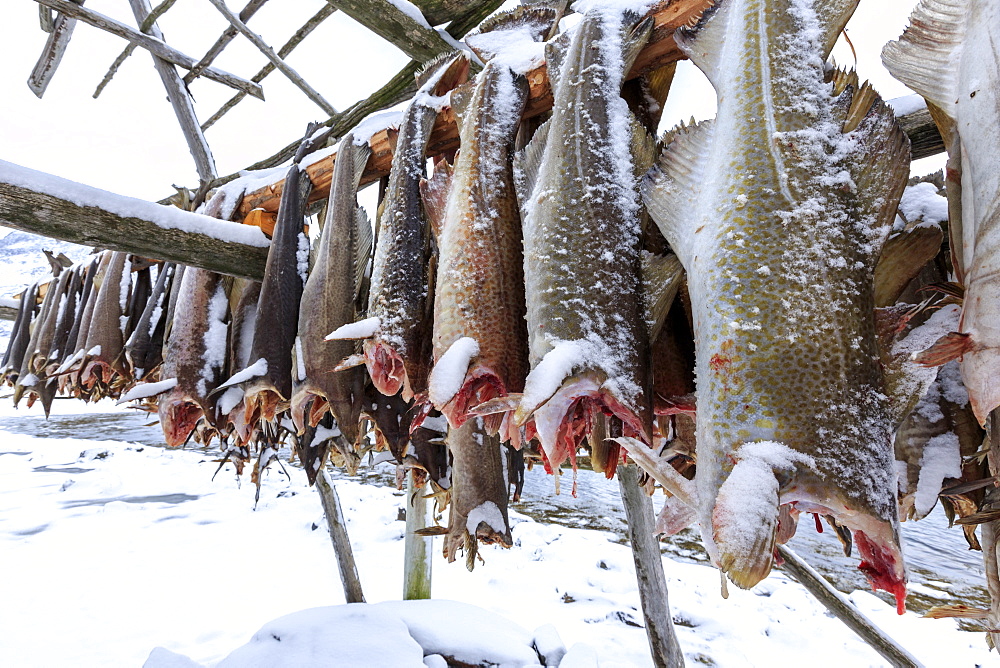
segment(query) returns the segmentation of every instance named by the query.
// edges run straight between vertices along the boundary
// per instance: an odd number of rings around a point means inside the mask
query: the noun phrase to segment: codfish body
[[[429,398],[456,429],[465,423],[469,409],[487,400],[522,390],[528,369],[521,228],[511,160],[513,144],[528,93],[527,80],[496,62],[487,65],[475,82],[452,93],[452,104],[460,119],[461,148],[447,192],[440,186],[438,166],[432,179],[424,184],[425,202],[447,198],[438,233],[439,258],[434,306],[433,352],[436,365],[430,376]],[[444,356],[460,341],[451,353],[459,358],[453,361]],[[427,208],[435,217],[433,204]]]
[[[640,280],[640,209],[632,150],[635,136],[646,136],[619,94],[624,74],[647,39],[651,25],[609,8],[589,12],[573,32],[545,45],[554,98],[553,115],[516,159],[523,224],[525,285],[531,371],[526,379],[524,396],[513,415],[519,425],[531,419],[550,465],[556,466],[573,454],[591,429],[597,412],[613,414],[624,423],[626,434],[649,442],[651,421],[648,339]]]
[[[900,610],[905,596],[905,576],[899,544],[892,442],[893,418],[879,362],[874,316],[873,271],[908,174],[909,147],[892,114],[867,85],[859,88],[856,79],[837,72],[834,84],[824,83],[824,59],[857,3],[845,0],[823,4],[806,0],[718,0],[693,32],[679,32],[678,42],[708,76],[721,98],[716,121],[678,130],[642,187],[647,207],[687,270],[697,351],[697,486],[702,533],[711,557],[738,587],[752,587],[770,572],[781,504],[793,504],[798,511],[830,515],[853,530],[865,572],[873,586],[895,593]]]

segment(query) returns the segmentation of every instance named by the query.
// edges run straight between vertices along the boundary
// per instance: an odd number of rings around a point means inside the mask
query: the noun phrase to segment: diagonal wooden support
[[[38,98],[42,98],[63,57],[76,25],[77,20],[59,13],[52,21],[51,28],[46,44],[28,79],[28,86]],[[39,9],[46,13],[52,12],[48,8],[40,7]],[[73,0],[77,5],[82,5],[85,0]]]
[[[154,64],[162,81],[191,153],[195,161],[198,174],[203,185],[211,182],[217,175],[214,158],[196,117],[192,100],[185,84],[172,64],[153,54]],[[137,22],[142,24],[150,13],[151,9],[148,0],[129,0]],[[162,41],[164,36],[154,22],[149,28],[149,34]]]
[[[329,115],[333,115],[337,113],[335,108],[316,91],[292,68],[285,63],[261,37],[252,31],[228,8],[223,0],[209,0],[230,23],[234,27],[261,51],[274,65],[281,72]]]
[[[337,10],[329,5],[324,5],[319,11],[297,30],[279,50],[277,55],[281,58],[287,57],[312,31]],[[213,125],[247,96],[245,92],[238,92],[208,119],[202,125],[202,130],[206,130]],[[276,69],[274,63],[268,62],[250,80],[258,84]]]
[[[135,43],[130,43],[116,58],[111,65],[102,80],[97,87],[93,95],[94,100],[98,98],[104,89],[110,82],[126,59],[133,53],[136,47]],[[147,16],[145,20],[139,25],[139,31],[145,34],[149,34],[150,27],[167,11],[175,4],[176,0],[162,0]]]
[[[105,15],[86,9],[69,0],[35,0],[38,4],[55,10],[64,15],[81,20],[93,26],[125,39],[173,64],[190,70],[196,63],[195,59],[180,52],[158,39],[137,30]],[[263,93],[260,85],[215,68],[208,68],[202,73],[204,77],[262,99]]]
[[[414,60],[425,62],[441,54],[454,50],[455,46],[449,42],[430,26],[423,15],[415,16],[408,13],[395,4],[386,0],[326,0],[331,4],[350,16],[361,24],[398,48]]]
[[[190,84],[207,67],[211,64],[214,60],[237,35],[238,31],[231,26],[224,30],[222,34],[196,65],[184,76],[185,83]],[[267,0],[250,0],[238,16],[241,21],[245,23],[264,5]]]

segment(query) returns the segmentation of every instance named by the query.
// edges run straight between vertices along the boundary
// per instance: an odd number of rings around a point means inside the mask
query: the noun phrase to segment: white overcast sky
[[[0,159],[126,195],[155,200],[172,193],[171,184],[197,185],[193,163],[148,53],[137,48],[97,101],[91,97],[108,66],[127,43],[80,21],[62,63],[42,101],[33,96],[25,82],[47,38],[38,25],[38,5],[32,0],[4,0],[5,17],[0,24],[0,92]],[[338,12],[326,20],[288,59],[289,64],[339,110],[376,90],[408,61],[402,53]],[[325,118],[322,111],[276,71],[263,81],[266,103],[249,97],[206,132],[220,174],[231,173],[271,154],[301,134],[309,121]],[[909,93],[882,68],[878,55],[884,43],[899,36],[915,0],[863,0],[847,30],[858,52],[858,70],[888,99]],[[179,0],[159,23],[169,44],[198,59],[228,24],[207,0]],[[699,72],[687,62],[681,64],[665,113],[665,123],[714,116],[714,92]],[[323,0],[271,0],[248,23],[276,49],[324,4]],[[215,62],[217,66],[249,80],[267,60],[240,35]],[[206,119],[235,92],[215,82],[200,78],[191,85],[199,119]],[[127,0],[87,0],[86,7],[131,24],[135,23]],[[853,64],[853,57],[841,40],[834,55],[841,65]],[[944,160],[932,158],[919,164],[915,174],[937,169]],[[242,8],[244,0],[228,0],[234,12]]]

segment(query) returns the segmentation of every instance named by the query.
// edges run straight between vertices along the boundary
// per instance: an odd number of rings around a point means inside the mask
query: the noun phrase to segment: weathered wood
[[[116,74],[123,63],[134,51],[137,48],[135,44],[129,43],[123,51],[118,55],[109,68],[102,80],[98,85],[92,97],[97,99]],[[149,34],[151,26],[165,13],[175,4],[176,0],[162,0],[146,17],[139,25],[139,31],[145,34]]]
[[[986,584],[990,599],[990,609],[987,617],[988,641],[991,647],[1000,649],[1000,593],[1000,519],[982,523],[980,527]],[[1000,409],[995,409],[990,413],[988,429],[988,462],[990,474],[995,477],[1000,475]],[[1000,489],[992,485],[986,491],[980,511],[1000,511]]]
[[[443,53],[453,51],[455,47],[429,26],[424,18],[423,22],[411,16],[392,3],[385,0],[326,0],[332,5],[336,7],[401,50],[412,59],[425,62]]]
[[[405,499],[404,571],[403,600],[427,599],[431,598],[431,550],[433,538],[419,535],[415,532],[432,524],[429,517],[427,500],[424,496],[424,490],[417,488],[414,483],[413,469],[406,472],[407,485]]]
[[[203,185],[216,179],[217,173],[213,155],[195,114],[194,105],[186,85],[181,78],[173,64],[151,53],[157,71],[166,90],[170,102],[196,165],[197,172]],[[129,0],[137,23],[143,24],[152,11],[148,0]],[[154,21],[148,28],[149,35],[162,41],[163,35]]]
[[[189,70],[196,64],[195,59],[180,52],[158,39],[140,32],[133,28],[107,16],[80,6],[69,0],[34,0],[39,4],[56,10],[61,13],[123,38],[149,51],[173,64]],[[245,92],[263,100],[263,91],[259,85],[215,68],[208,68],[203,73],[204,77]]]
[[[945,145],[937,127],[933,121],[930,112],[924,108],[902,116],[898,118],[900,126],[909,137],[911,144],[911,159],[916,160],[945,152]]]
[[[786,545],[778,545],[778,551],[784,562],[782,568],[801,584],[832,613],[891,664],[897,667],[917,668],[923,665],[906,650],[869,620],[842,594],[830,585],[828,581]]]
[[[461,15],[469,9],[469,5],[476,4],[467,0],[411,0],[414,5],[419,9],[426,19],[429,25],[436,26],[452,20],[457,16]]]
[[[329,5],[325,5],[297,31],[292,36],[278,51],[278,56],[284,58],[288,56],[296,46],[328,17],[338,10]],[[246,93],[238,92],[218,110],[201,126],[205,131],[220,119],[246,97]],[[276,69],[273,63],[269,62],[250,79],[257,84]],[[223,182],[231,181],[228,177]]]
[[[196,77],[218,57],[229,43],[239,34],[237,29],[232,25],[224,30],[222,34],[190,71],[184,77],[185,83],[189,84],[193,82]],[[250,0],[243,10],[238,14],[239,20],[246,23],[268,0]]]
[[[347,603],[361,603],[365,602],[356,564],[347,531],[346,519],[343,513],[337,493],[333,484],[328,478],[325,470],[321,470],[317,476],[315,486],[320,496],[331,539],[336,556],[340,575]]]
[[[42,193],[0,180],[0,225],[73,243],[135,253],[141,256],[177,262],[239,277],[262,280],[268,248],[224,241],[204,233],[164,227],[153,220],[112,213],[96,206],[84,206],[48,193]],[[171,207],[171,216],[181,214],[190,218],[190,228],[203,227],[208,222],[221,223],[200,215],[180,211]]]
[[[29,87],[38,98],[42,98],[63,57],[77,22],[75,19],[59,14],[52,22],[46,44],[27,81]],[[41,7],[39,8],[51,16],[51,10]],[[77,4],[82,5],[85,0],[72,0]]]
[[[8,297],[0,297],[0,320],[16,320],[19,310],[19,301]]]
[[[234,28],[242,34],[284,75],[301,90],[327,114],[332,115],[336,113],[336,109],[314,89],[292,68],[285,63],[262,38],[251,30],[228,8],[223,0],[208,0],[230,23]]]
[[[660,668],[681,668],[685,665],[683,653],[676,636],[669,607],[667,587],[663,568],[661,551],[655,533],[655,522],[651,499],[639,485],[639,468],[633,463],[618,466],[618,478],[627,521],[627,530],[635,565],[641,604],[645,621],[645,627],[654,665]]]

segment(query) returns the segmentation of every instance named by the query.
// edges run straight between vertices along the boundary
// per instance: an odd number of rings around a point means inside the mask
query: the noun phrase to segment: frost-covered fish
[[[225,368],[228,330],[228,302],[221,275],[204,269],[188,267],[182,275],[171,333],[165,347],[161,376],[166,392],[160,396],[158,411],[167,446],[182,446],[203,416],[213,418],[214,405],[207,395],[219,384]]]
[[[1000,59],[1000,3],[990,0],[920,0],[910,19],[910,24],[898,41],[887,44],[882,55],[886,67],[898,79],[923,96],[934,109],[945,136],[957,131],[958,145],[949,146],[954,162],[956,149],[960,153],[961,185],[961,207],[950,206],[953,250],[957,250],[955,271],[966,287],[958,335],[950,335],[941,351],[951,353],[938,360],[961,357],[962,374],[975,415],[983,425],[989,412],[1000,406],[1000,195],[1000,170],[996,157],[1000,149],[1000,69],[995,65]]]
[[[251,348],[256,327],[256,319],[261,287],[261,282],[237,278],[230,292],[230,304],[231,320],[228,356],[228,366],[229,370],[244,369],[249,365],[252,352]],[[228,437],[235,431],[237,444],[245,444],[251,436],[247,422],[243,392],[240,387],[229,387],[220,396],[216,406],[219,413],[219,424],[223,434]]]
[[[10,384],[16,382],[24,356],[27,350],[31,335],[31,324],[34,319],[38,289],[38,284],[34,283],[22,293],[17,317],[9,341],[7,350],[0,368],[0,382],[6,382]]]
[[[89,389],[97,389],[99,395],[116,394],[125,381],[126,368],[124,352],[123,322],[129,297],[131,278],[126,253],[117,251],[112,253],[105,272],[101,288],[96,297],[93,313],[87,333],[83,366],[80,376],[80,384]]]
[[[677,42],[712,82],[720,98],[717,120],[676,130],[642,190],[647,207],[688,272],[697,350],[697,493],[702,534],[711,557],[738,587],[752,587],[771,570],[781,504],[794,504],[797,510],[831,516],[851,529],[871,585],[894,593],[902,612],[906,579],[899,542],[892,437],[896,422],[880,366],[874,316],[873,272],[909,172],[909,144],[889,109],[868,85],[858,86],[856,78],[835,71],[833,84],[825,82],[824,62],[858,0],[717,0],[694,29],[677,32]]]
[[[175,263],[166,262],[161,265],[156,282],[152,289],[141,314],[126,344],[125,353],[130,365],[135,380],[142,380],[145,375],[158,367],[162,361],[162,351],[166,320],[167,302],[176,270]]]
[[[305,204],[311,184],[309,177],[298,166],[305,148],[301,149],[286,174],[277,218],[269,251],[258,304],[249,366],[238,371],[219,388],[238,385],[242,391],[247,425],[273,421],[278,413],[287,409],[292,395],[292,349],[294,344],[301,296],[308,269],[309,245],[304,230]],[[303,142],[306,148],[310,142]]]
[[[446,441],[453,458],[451,476],[449,525],[443,548],[445,557],[451,562],[455,560],[459,549],[464,550],[469,571],[474,566],[478,542],[510,547],[512,543],[508,513],[509,489],[505,449],[497,437],[488,434],[481,418],[470,418],[461,427],[449,429]]]
[[[432,179],[421,184],[425,203],[437,236],[438,264],[434,303],[433,352],[435,365],[429,377],[429,399],[455,429],[465,423],[469,409],[488,400],[522,391],[528,363],[521,226],[511,160],[514,140],[528,93],[527,80],[500,63],[490,62],[475,80],[452,92],[452,107],[459,123],[461,147],[453,171],[445,160],[436,164]],[[501,437],[503,441],[517,436],[516,428]],[[488,428],[495,433],[498,424]]]
[[[587,13],[575,30],[545,45],[549,77],[554,97],[552,118],[540,127],[524,151],[515,159],[523,225],[527,318],[531,367],[522,398],[512,417],[519,426],[532,419],[549,464],[555,468],[584,441],[598,412],[615,415],[624,425],[625,433],[649,442],[651,425],[648,335],[640,278],[640,205],[637,190],[636,163],[650,165],[655,144],[631,114],[619,94],[625,75],[650,35],[652,22],[614,8],[597,8]]]
[[[426,392],[430,353],[430,315],[427,300],[432,278],[429,264],[431,239],[418,185],[425,174],[426,149],[435,120],[440,110],[447,105],[447,93],[466,79],[469,67],[468,55],[460,53],[431,63],[418,79],[419,90],[403,114],[382,210],[378,218],[378,232],[366,320],[348,324],[331,333],[326,339],[364,339],[364,362],[377,389],[385,395],[394,395],[402,389],[404,399],[409,400],[414,394]]]
[[[358,424],[361,415],[365,378],[364,367],[354,366],[338,372],[336,366],[355,352],[355,343],[350,340],[325,341],[324,337],[332,331],[357,319],[359,291],[370,263],[373,239],[372,228],[366,213],[357,203],[357,190],[371,150],[367,142],[356,143],[353,133],[348,133],[340,143],[334,168],[326,218],[313,265],[302,293],[294,351],[296,365],[291,402],[291,414],[298,433],[302,434],[307,424],[316,426],[327,411],[332,412],[348,443],[354,444],[359,438]]]

